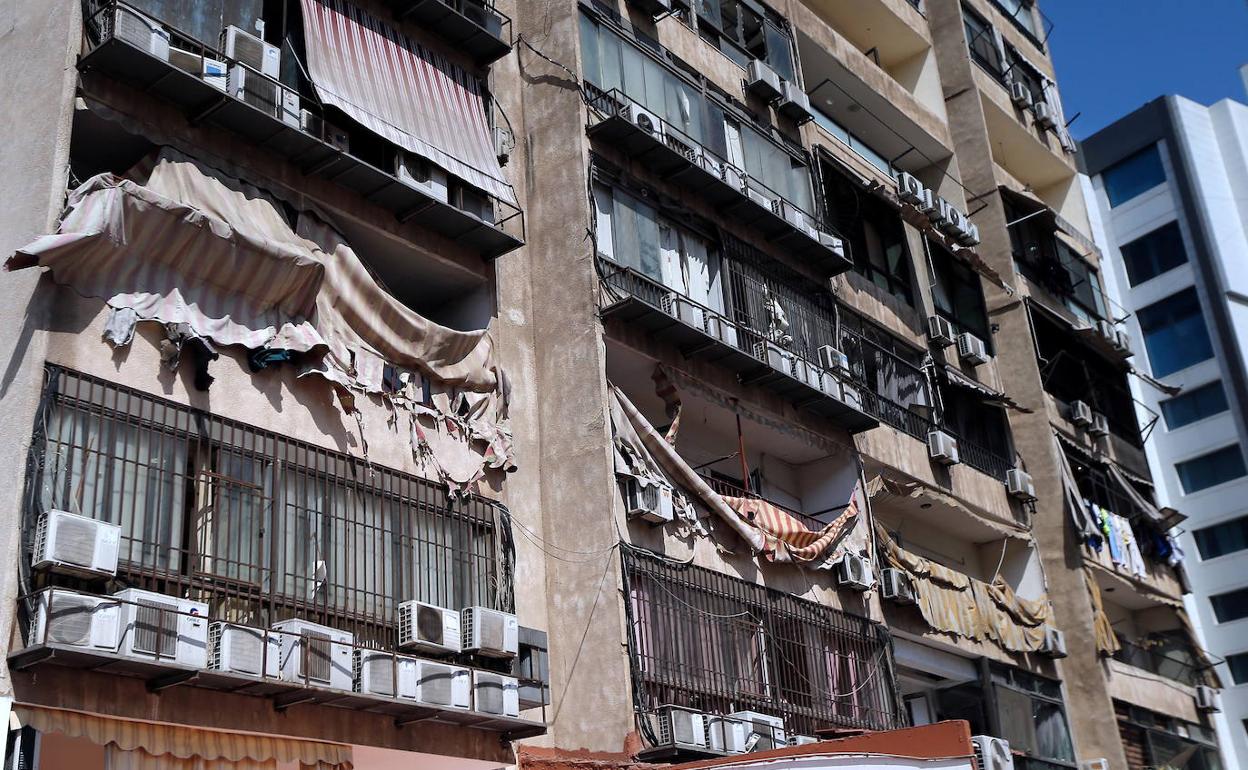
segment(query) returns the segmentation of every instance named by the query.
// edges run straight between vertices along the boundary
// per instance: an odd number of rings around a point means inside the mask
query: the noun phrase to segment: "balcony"
[[[399,177],[306,130],[298,108],[291,110],[280,104],[259,106],[231,95],[208,80],[120,36],[113,21],[118,10],[129,7],[115,2],[106,4],[84,22],[88,30],[98,31],[77,63],[83,73],[99,72],[162,99],[185,113],[191,125],[213,125],[236,133],[265,151],[286,159],[306,175],[320,176],[355,192],[391,213],[401,222],[412,222],[455,241],[491,260],[524,245],[524,220],[521,210],[492,196],[484,208],[461,207],[426,190],[403,181]],[[203,45],[190,35],[165,25],[174,46],[188,52],[199,62],[206,57],[236,65],[219,52]],[[270,82],[281,93],[296,98],[296,93],[248,68],[248,76]],[[299,100],[307,113],[316,112],[314,102]]]
[[[777,501],[769,499],[764,496],[746,490],[738,485],[709,474],[699,473],[703,480],[717,495],[740,498],[753,498],[762,500],[778,508],[788,515],[799,521],[811,532],[819,532],[826,526],[828,522],[786,506]]]
[[[480,66],[491,64],[509,53],[513,47],[511,19],[492,6],[472,0],[385,0],[399,21],[409,20],[424,28],[431,30],[456,48],[468,54]]]
[[[603,91],[586,82],[585,87],[590,95],[588,134],[619,150],[663,178],[676,182],[734,221],[754,228],[768,240],[799,258],[812,261],[825,273],[835,276],[852,268],[843,240],[824,224],[786,200],[779,194],[691,138],[618,90]]]
[[[1172,653],[1163,652],[1153,647],[1147,647],[1137,643],[1120,640],[1120,649],[1113,654],[1113,658],[1134,668],[1144,670],[1191,687],[1208,684],[1207,667],[1201,663],[1193,650],[1182,656]]]

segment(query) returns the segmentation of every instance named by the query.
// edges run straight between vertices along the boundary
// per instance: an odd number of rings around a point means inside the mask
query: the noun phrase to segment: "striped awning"
[[[835,547],[852,530],[858,519],[858,499],[856,493],[848,504],[833,520],[817,531],[811,530],[796,518],[774,504],[758,498],[724,496],[723,500],[743,519],[764,533],[770,545],[766,551],[769,555],[787,554],[794,561],[811,561],[820,557],[828,550]]]
[[[322,103],[336,107],[374,133],[435,164],[472,185],[512,205],[517,205],[515,193],[504,177],[493,145],[479,80],[444,56],[421,45],[389,24],[342,0],[302,0],[308,72]]]

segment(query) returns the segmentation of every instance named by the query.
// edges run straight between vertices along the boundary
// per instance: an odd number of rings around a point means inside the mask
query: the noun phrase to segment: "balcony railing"
[[[1132,642],[1120,640],[1120,649],[1112,655],[1114,659],[1133,667],[1191,686],[1207,684],[1207,676],[1204,667],[1196,662],[1196,657],[1193,653],[1190,658],[1180,657]]]
[[[492,3],[477,2],[477,0],[385,0],[398,20],[409,19],[439,35],[456,48],[469,54],[478,65],[484,66],[500,59],[511,51],[513,38],[511,19],[497,10]]]
[[[778,508],[802,523],[808,529],[816,532],[826,526],[826,522],[769,499],[762,495],[752,492],[748,492],[740,486],[704,473],[699,474],[711,489],[721,496],[728,496],[742,498],[753,498],[762,500]]]
[[[406,183],[378,157],[366,161],[323,134],[301,118],[304,111],[320,120],[319,105],[255,70],[247,69],[248,82],[259,81],[275,95],[272,100],[243,99],[230,94],[197,71],[184,70],[179,64],[213,59],[234,67],[246,67],[157,18],[169,35],[171,46],[187,53],[178,63],[120,35],[116,21],[118,12],[135,13],[124,2],[106,2],[85,20],[89,43],[78,64],[80,71],[103,73],[171,103],[186,114],[191,125],[209,123],[237,133],[268,152],[287,159],[305,174],[319,176],[352,190],[406,222],[411,221],[451,239],[491,260],[524,245],[524,217],[520,209],[498,198],[487,196],[486,210],[474,210],[417,185]]]

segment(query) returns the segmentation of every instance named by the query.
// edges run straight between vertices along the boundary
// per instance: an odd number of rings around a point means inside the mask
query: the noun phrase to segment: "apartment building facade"
[[[1178,574],[1160,550],[1176,517],[1156,507],[1136,416],[1121,408],[1131,370],[1107,306],[1038,8],[1021,0],[868,0],[862,3],[504,3],[307,0],[205,3],[194,13],[160,1],[65,3],[20,3],[0,54],[18,75],[2,87],[29,112],[4,152],[10,325],[5,386],[6,462],[25,471],[5,482],[5,535],[23,558],[4,583],[13,640],[6,671],[23,737],[38,735],[45,765],[70,755],[91,766],[174,756],[175,742],[202,759],[369,767],[421,758],[469,768],[513,762],[521,745],[617,752],[623,761],[678,762],[857,732],[965,719],[987,756],[1008,750],[1022,768],[1134,767],[1132,731],[1218,767],[1196,699],[1208,673],[1192,664],[1183,683],[1158,675],[1124,643],[1156,630],[1185,643]],[[117,568],[45,557],[52,518],[116,538]],[[246,668],[223,660],[227,633],[255,655]]]
[[[1247,146],[1248,107],[1230,98],[1208,108],[1177,96],[1159,98],[1085,140],[1083,153],[1089,176],[1088,197],[1095,205],[1097,235],[1111,261],[1116,291],[1147,372],[1177,390],[1171,394],[1150,388],[1137,388],[1138,409],[1156,423],[1146,446],[1161,501],[1188,514],[1180,542],[1186,554],[1191,590],[1186,605],[1225,686],[1215,724],[1230,767],[1248,762],[1248,692],[1248,665],[1235,601],[1245,595],[1242,554],[1244,468],[1242,459],[1244,362],[1238,322],[1239,268],[1247,248],[1243,184]]]

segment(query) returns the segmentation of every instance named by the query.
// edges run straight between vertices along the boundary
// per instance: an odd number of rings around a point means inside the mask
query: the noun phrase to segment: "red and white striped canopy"
[[[385,22],[342,0],[302,0],[308,72],[322,102],[340,109],[368,129],[399,146],[426,159],[472,185],[512,205],[518,205],[514,191],[504,177],[494,147],[478,79],[442,55],[433,52]]]

